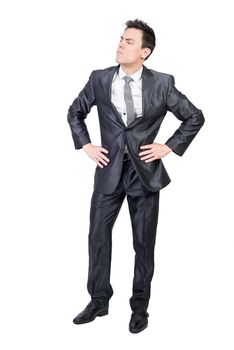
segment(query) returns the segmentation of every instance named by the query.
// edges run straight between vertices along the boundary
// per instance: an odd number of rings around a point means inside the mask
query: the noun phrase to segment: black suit
[[[108,156],[110,163],[104,168],[97,167],[95,172],[94,185],[94,191],[91,203],[89,242],[89,270],[88,289],[92,298],[99,302],[108,301],[113,292],[110,283],[111,241],[111,232],[124,198],[127,196],[132,225],[134,248],[136,253],[133,292],[131,303],[132,309],[140,308],[147,309],[150,293],[150,283],[153,275],[154,261],[154,249],[157,221],[159,191],[169,183],[170,179],[163,165],[162,160],[158,160],[148,163],[141,160],[139,156],[140,146],[153,143],[167,111],[171,111],[182,122],[180,126],[166,143],[174,152],[181,156],[185,151],[204,123],[204,118],[201,110],[197,109],[174,85],[174,76],[157,72],[143,67],[142,80],[142,117],[136,119],[130,125],[126,126],[111,100],[111,88],[114,75],[119,66],[115,66],[102,70],[93,71],[87,84],[69,108],[68,117],[76,150],[91,141],[85,122],[85,118],[93,105],[97,106],[100,125],[101,139],[101,145],[109,150]],[[131,161],[123,162],[125,144],[127,147]]]

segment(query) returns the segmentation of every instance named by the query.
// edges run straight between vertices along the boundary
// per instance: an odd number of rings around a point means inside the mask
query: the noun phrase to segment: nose
[[[119,48],[124,48],[124,43],[125,42],[121,41],[119,43]]]

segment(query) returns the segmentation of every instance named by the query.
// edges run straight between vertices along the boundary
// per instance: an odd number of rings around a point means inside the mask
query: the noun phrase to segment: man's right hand
[[[95,146],[90,143],[88,144],[87,144],[82,147],[86,153],[90,158],[94,160],[97,165],[102,168],[105,166],[107,166],[110,160],[102,153],[106,153],[106,155],[109,151],[104,148],[100,146]]]

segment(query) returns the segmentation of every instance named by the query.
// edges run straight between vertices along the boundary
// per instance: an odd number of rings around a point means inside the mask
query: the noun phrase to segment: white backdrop
[[[1,240],[0,244],[1,282],[0,312],[2,349],[118,349],[122,347],[140,349],[152,346],[159,350],[233,349],[234,302],[233,269],[233,171],[231,167],[233,160],[233,52],[231,1],[168,1],[84,1],[13,1],[1,1],[0,16],[1,44],[1,123],[0,134],[1,170]],[[173,182],[161,192],[160,214],[155,255],[155,272],[149,309],[149,328],[136,336],[129,333],[128,324],[131,313],[128,300],[131,295],[134,255],[132,245],[130,221],[125,201],[113,231],[113,254],[111,280],[114,290],[110,305],[110,314],[89,324],[76,326],[72,322],[73,317],[90,301],[86,288],[88,261],[87,243],[89,222],[89,209],[95,165],[82,151],[75,151],[66,119],[68,107],[83,87],[93,69],[104,68],[115,64],[115,51],[126,20],[137,18],[147,21],[156,31],[157,47],[145,66],[175,75],[176,86],[205,114],[206,124],[182,158],[171,153],[164,161]],[[174,116],[169,112],[156,141],[165,142],[179,124]],[[100,141],[96,110],[94,108],[87,120],[92,142],[97,145]]]

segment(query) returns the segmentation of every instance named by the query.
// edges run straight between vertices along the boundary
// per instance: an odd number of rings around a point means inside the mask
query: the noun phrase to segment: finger
[[[144,160],[149,159],[153,157],[155,157],[155,154],[154,156],[151,152],[151,154],[146,155],[143,157],[141,157],[141,160]]]
[[[148,163],[158,159],[157,157],[152,157],[154,158],[150,157],[152,158],[145,160],[145,163]]]
[[[101,168],[105,167],[100,163],[100,162],[96,160],[96,164]]]
[[[162,158],[160,155],[153,155],[155,156],[151,158],[146,160],[145,162],[147,163],[153,161],[158,160]]]
[[[147,155],[148,154],[152,153],[152,152],[151,148],[150,150],[144,151],[139,153],[139,156]]]
[[[96,160],[104,164],[105,165],[106,165],[111,161],[101,153],[102,154],[100,154],[95,157],[95,161]]]
[[[101,152],[107,153],[106,154],[110,152],[106,149],[102,147],[101,146],[101,150],[100,148]]]
[[[100,156],[100,159],[105,160],[107,162],[109,162],[111,160],[102,154]]]
[[[152,146],[152,144],[146,144],[148,145],[144,145],[140,146],[141,149],[145,149],[153,147]]]
[[[104,164],[106,167],[108,164],[109,163],[103,160],[100,160],[99,163]]]
[[[96,158],[97,160],[100,164],[104,164],[105,166],[108,165],[109,161],[109,159],[102,155],[101,156]]]

